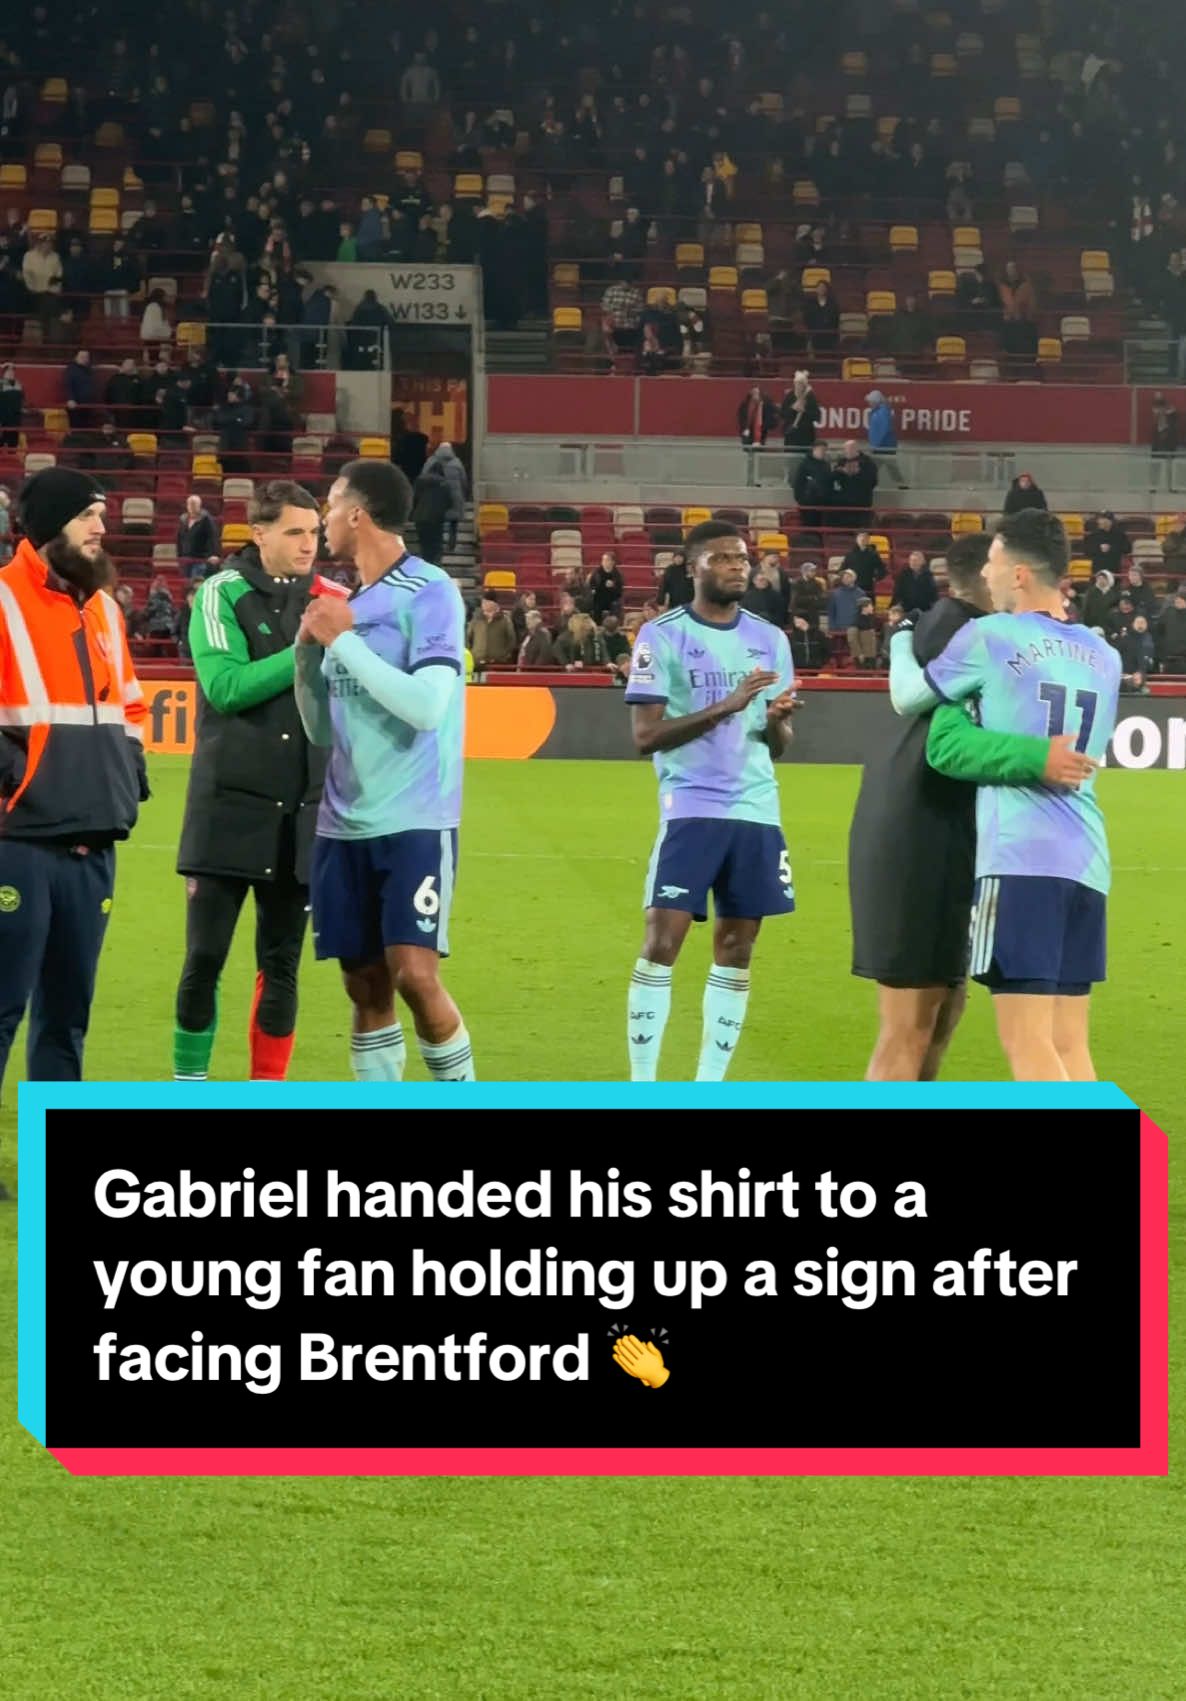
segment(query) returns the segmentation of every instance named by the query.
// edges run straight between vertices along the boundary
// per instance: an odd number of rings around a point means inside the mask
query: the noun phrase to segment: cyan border
[[[46,1444],[46,1168],[45,1113],[37,1088],[23,1083],[18,1089],[18,1420],[44,1448]]]

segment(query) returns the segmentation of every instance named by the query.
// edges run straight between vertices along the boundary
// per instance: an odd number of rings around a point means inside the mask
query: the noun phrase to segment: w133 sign
[[[22,1087],[20,1097],[20,1407],[22,1422],[69,1469],[77,1473],[806,1474],[1160,1474],[1166,1470],[1166,1138],[1113,1086],[505,1086],[166,1086]],[[96,1109],[110,1111],[101,1140],[91,1137]]]

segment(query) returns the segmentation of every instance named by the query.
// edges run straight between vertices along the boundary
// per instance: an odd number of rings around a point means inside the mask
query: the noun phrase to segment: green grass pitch
[[[1167,1481],[592,1480],[70,1481],[15,1424],[15,1207],[0,1204],[0,1692],[13,1701],[116,1701],[122,1697],[448,1701],[668,1701],[864,1701],[868,1698],[1170,1698],[1183,1694],[1186,1650],[1186,1501],[1180,1471],[1186,1350],[1180,1307],[1171,1307],[1171,1475]],[[653,778],[645,764],[475,763],[471,764],[448,980],[466,1015],[483,1079],[622,1078],[625,984],[639,944],[641,883],[656,819]],[[1186,937],[1186,811],[1180,774],[1107,773],[1100,782],[1118,872],[1111,910],[1111,980],[1096,1001],[1097,1063],[1170,1131],[1172,1284],[1186,1269],[1181,1160],[1186,1132],[1182,952]],[[755,959],[754,990],[733,1078],[854,1079],[862,1074],[873,1032],[873,990],[849,978],[844,850],[857,770],[790,765],[781,780],[800,911],[766,928]],[[182,759],[154,759],[154,798],[124,851],[88,1051],[91,1078],[166,1079],[185,901],[172,865],[186,772]],[[348,1010],[333,967],[305,961],[295,1078],[347,1079]],[[696,1054],[708,931],[698,929],[679,968],[661,1076],[689,1079]],[[215,1076],[243,1080],[251,979],[249,906],[225,978]],[[987,997],[977,992],[948,1060],[952,1079],[1001,1078]],[[17,1183],[12,1098],[0,1116],[0,1177]]]

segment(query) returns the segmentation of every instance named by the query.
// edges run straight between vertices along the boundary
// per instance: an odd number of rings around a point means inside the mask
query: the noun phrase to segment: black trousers
[[[298,968],[308,920],[308,889],[287,869],[274,881],[257,881],[218,875],[196,875],[187,880],[186,956],[177,994],[176,1025],[192,1033],[208,1029],[215,1016],[215,995],[248,889],[254,893],[256,920],[255,947],[257,968],[263,981],[256,1019],[262,1032],[278,1038],[292,1034],[296,1025]]]
[[[0,837],[0,1084],[18,1026],[28,1006],[27,1075],[34,1081],[76,1081],[82,1078],[83,1052],[99,958],[112,901],[116,857],[112,846],[81,853],[63,847]]]

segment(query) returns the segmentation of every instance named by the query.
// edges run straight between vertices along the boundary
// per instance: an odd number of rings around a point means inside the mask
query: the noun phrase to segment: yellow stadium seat
[[[917,252],[919,245],[919,235],[917,227],[908,225],[898,225],[891,228],[889,237],[891,252],[896,253],[912,253]]]
[[[1156,515],[1156,535],[1159,539],[1163,539],[1173,530],[1177,516],[1173,514],[1163,514]]]
[[[711,520],[712,514],[710,508],[693,506],[684,508],[682,514],[682,525],[685,532],[698,525],[706,523]]]
[[[961,362],[965,360],[967,352],[965,338],[957,336],[945,336],[938,339],[936,345],[936,355],[940,364],[947,362]]]
[[[552,280],[554,287],[561,289],[574,289],[580,286],[580,270],[579,265],[572,263],[558,263],[553,267]]]
[[[221,532],[221,545],[223,549],[240,548],[251,542],[251,526],[241,522],[223,524]]]
[[[734,266],[715,266],[710,269],[709,276],[709,289],[727,290],[731,292],[737,289],[740,275]]]
[[[749,243],[764,244],[763,226],[759,223],[742,223],[735,226],[734,239],[736,244]]]
[[[360,439],[358,451],[360,458],[370,458],[386,460],[390,458],[390,439],[386,436],[368,436]]]
[[[64,103],[68,97],[68,85],[65,79],[60,77],[47,78],[42,86],[40,94],[41,100],[48,103]]]
[[[768,313],[768,301],[767,292],[763,289],[745,289],[741,295],[741,308],[743,313],[764,314]]]
[[[817,186],[813,181],[804,179],[794,181],[792,193],[795,206],[818,206],[820,201],[820,194]]]
[[[952,234],[952,248],[978,248],[982,246],[980,227],[966,227],[956,227]]]
[[[1008,96],[999,96],[994,102],[994,116],[998,122],[1010,122],[1019,120],[1021,116],[1021,104],[1019,98]]]
[[[846,381],[861,381],[872,378],[873,374],[872,360],[861,356],[845,358],[842,364],[842,378]]]
[[[205,347],[207,336],[207,324],[203,321],[194,321],[182,320],[177,323],[176,330],[176,342],[178,347],[192,347],[201,348]]]
[[[1089,581],[1093,575],[1093,567],[1090,559],[1079,557],[1073,557],[1069,564],[1069,573],[1071,578],[1076,581]]]
[[[27,184],[27,174],[26,167],[22,164],[5,164],[0,166],[0,190],[7,190],[24,189]]]
[[[952,535],[957,536],[981,533],[984,529],[982,514],[964,512],[952,514],[951,527]]]
[[[664,285],[657,285],[648,289],[646,298],[647,306],[665,306],[672,307],[676,306],[677,296],[676,291],[672,286]]]
[[[1081,253],[1081,269],[1082,273],[1099,272],[1111,271],[1110,258],[1107,251],[1093,250],[1086,250]]]
[[[96,187],[90,190],[90,206],[93,212],[96,208],[109,209],[118,208],[120,200],[119,191],[113,188]]]
[[[483,502],[479,505],[477,523],[478,536],[482,537],[507,531],[509,527],[509,508],[504,504]]]
[[[953,270],[931,270],[928,277],[928,292],[931,297],[954,296],[956,289],[956,276]]]
[[[65,434],[69,429],[69,414],[65,408],[50,408],[44,410],[42,418],[43,428],[51,434],[59,437]]]
[[[858,77],[867,75],[868,69],[868,59],[866,53],[862,51],[850,51],[843,54],[841,62],[841,68],[844,75]]]
[[[156,434],[151,432],[131,432],[127,439],[128,447],[134,456],[143,457],[155,457],[158,451],[158,440]]]
[[[779,115],[784,111],[784,99],[782,93],[777,91],[765,91],[758,96],[761,108],[764,114]]]
[[[63,163],[63,153],[60,144],[51,142],[38,144],[35,149],[34,158],[34,168],[45,170],[60,170]]]
[[[932,54],[930,62],[930,73],[933,78],[948,78],[956,76],[958,72],[958,64],[954,55],[945,52]]]
[[[89,231],[91,235],[116,236],[119,230],[119,216],[116,208],[92,207],[89,220]]]
[[[891,548],[889,537],[883,534],[874,533],[869,536],[871,545],[876,548],[884,564],[890,561]]]
[[[757,546],[759,554],[763,554],[769,551],[774,551],[785,554],[789,549],[789,539],[785,533],[779,531],[775,532],[764,532],[759,536]]]
[[[866,296],[866,312],[870,315],[884,315],[896,312],[897,306],[896,292],[887,290],[870,290]]]
[[[580,307],[556,307],[552,314],[552,327],[554,332],[578,332],[582,330],[583,324],[583,319]]]
[[[203,481],[216,480],[221,488],[223,473],[222,465],[215,454],[198,454],[193,457],[191,471],[193,479]]]
[[[106,149],[119,149],[125,145],[125,133],[122,124],[111,121],[101,123],[95,134],[95,146]]]
[[[517,586],[517,576],[515,570],[503,569],[490,569],[483,576],[483,587],[490,590],[514,590]]]
[[[362,144],[363,151],[369,153],[385,153],[391,150],[392,142],[392,135],[389,129],[377,128],[368,128],[363,137]]]
[[[515,199],[514,195],[503,193],[493,193],[487,194],[485,204],[488,211],[497,218],[503,218],[509,209],[513,207]]]
[[[1039,339],[1037,357],[1039,364],[1055,364],[1061,362],[1063,352],[1061,339],[1056,337],[1044,337]]]
[[[877,137],[884,142],[893,138],[901,119],[897,115],[885,114],[880,116],[877,121]]]
[[[27,223],[28,230],[36,232],[56,231],[58,226],[58,217],[57,210],[52,208],[35,208],[30,211]]]
[[[192,127],[196,129],[202,129],[212,127],[216,120],[217,114],[215,104],[207,99],[191,102],[189,109],[189,116]]]
[[[484,180],[480,173],[458,173],[454,179],[454,194],[457,199],[480,199],[484,192]]]
[[[1061,513],[1056,516],[1061,522],[1069,540],[1078,543],[1085,537],[1085,522],[1082,513]]]
[[[675,262],[678,269],[701,269],[704,264],[704,247],[697,243],[682,243],[677,245],[675,253]]]
[[[124,192],[135,193],[143,190],[143,183],[131,165],[125,167],[123,174],[122,183]]]
[[[395,159],[396,169],[402,171],[418,172],[423,170],[423,156],[419,150],[400,149],[396,152]]]
[[[826,266],[813,266],[805,267],[801,277],[801,288],[805,291],[814,290],[820,282],[831,283],[832,279],[831,269]]]

